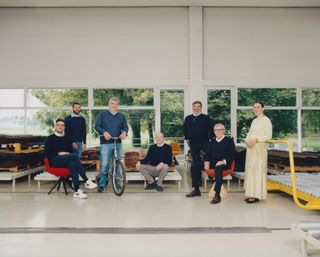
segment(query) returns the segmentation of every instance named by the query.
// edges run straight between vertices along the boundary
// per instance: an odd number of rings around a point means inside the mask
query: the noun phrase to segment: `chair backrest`
[[[70,170],[67,168],[59,168],[51,167],[49,162],[48,158],[45,158],[44,160],[45,170],[49,173],[59,177],[66,177],[70,175]]]
[[[181,150],[179,144],[176,142],[171,142],[170,145],[171,146],[173,155],[177,155],[181,153]]]

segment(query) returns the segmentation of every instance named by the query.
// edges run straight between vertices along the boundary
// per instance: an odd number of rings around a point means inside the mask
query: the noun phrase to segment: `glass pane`
[[[27,134],[40,135],[48,135],[53,133],[54,131],[54,126],[56,119],[61,118],[65,119],[64,118],[70,114],[70,110],[51,110],[40,109],[36,110],[27,110],[26,125],[26,130]],[[85,118],[88,121],[88,111],[82,111],[82,114]],[[87,123],[87,132],[88,130],[88,122]]]
[[[286,139],[292,141],[296,141],[297,137],[297,110],[267,110],[265,113],[271,120],[273,127],[273,139]],[[240,143],[244,142],[246,136],[249,130],[251,123],[255,116],[251,110],[237,110],[237,128],[238,142]]]
[[[1,110],[0,111],[0,134],[8,134],[12,135],[19,134],[24,134],[24,110],[10,109],[3,109]]]
[[[320,151],[320,110],[303,110],[302,113],[302,143],[303,151]]]
[[[296,106],[296,89],[281,89],[261,88],[238,88],[238,106],[252,106],[256,101],[261,101],[267,106]]]
[[[74,102],[79,102],[83,107],[88,105],[88,89],[29,89],[27,96],[27,107],[43,107],[48,106],[57,107],[61,106],[63,107],[67,107],[71,106]]]
[[[97,106],[107,106],[108,104],[109,99],[114,96],[119,97],[121,106],[153,106],[153,98],[154,94],[153,89],[127,89],[123,88],[125,89],[94,89],[93,93],[94,97],[94,105]]]
[[[161,130],[165,137],[183,137],[183,132],[184,110],[184,90],[161,90],[160,95],[160,100],[161,122]]]
[[[303,89],[302,92],[302,102],[303,106],[311,107],[314,106],[320,106],[320,89]]]
[[[147,149],[149,145],[153,143],[154,132],[155,128],[155,110],[122,110],[121,112],[125,115],[128,123],[129,129],[129,133],[127,139],[123,141],[123,152],[131,148],[136,147],[141,147]],[[93,121],[92,119],[93,135],[93,145],[96,146],[100,144],[99,137],[98,133],[94,129],[96,119],[98,115],[102,110],[93,110],[92,113]]]
[[[225,125],[226,129],[226,134],[230,135],[231,133],[231,91],[229,90],[208,90],[208,97],[207,101],[208,105],[208,114],[210,118],[215,122],[213,123],[221,123]]]
[[[23,107],[24,105],[24,90],[22,89],[0,89],[0,107]]]

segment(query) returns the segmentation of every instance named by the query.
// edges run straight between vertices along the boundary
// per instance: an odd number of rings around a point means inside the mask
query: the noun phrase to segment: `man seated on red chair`
[[[89,179],[88,179],[82,166],[80,162],[79,156],[75,153],[73,153],[72,142],[71,138],[70,138],[64,134],[65,127],[65,123],[63,119],[57,119],[55,125],[55,133],[47,137],[45,144],[45,155],[48,159],[51,166],[57,168],[66,168],[70,169],[70,173],[75,192],[74,191],[73,197],[83,199],[88,198],[79,187],[79,175],[83,178],[85,187],[89,189],[93,189],[97,187],[97,185]]]
[[[225,136],[225,128],[223,124],[217,123],[214,127],[215,138],[210,141],[208,146],[206,156],[206,160],[204,164],[204,169],[207,170],[211,168],[215,170],[215,194],[214,198],[209,202],[212,204],[216,204],[222,201],[220,195],[223,178],[223,171],[230,168],[231,164],[234,160],[235,156],[235,145],[233,139],[230,137]]]

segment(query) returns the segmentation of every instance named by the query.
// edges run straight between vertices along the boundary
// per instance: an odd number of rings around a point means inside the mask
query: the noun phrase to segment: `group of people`
[[[66,167],[70,169],[71,177],[74,188],[74,197],[83,199],[88,197],[79,187],[79,174],[84,181],[85,188],[92,189],[97,188],[100,193],[104,191],[108,183],[109,164],[113,154],[113,140],[116,140],[116,148],[118,156],[121,156],[122,148],[121,142],[127,137],[129,128],[124,114],[119,111],[120,100],[116,97],[110,97],[108,105],[108,109],[101,112],[97,117],[95,124],[95,130],[100,134],[100,176],[99,185],[88,179],[80,161],[82,150],[86,148],[86,122],[81,113],[81,106],[78,102],[72,105],[72,113],[64,119],[57,119],[55,125],[55,133],[46,138],[45,147],[45,154],[52,167]],[[184,119],[184,135],[190,149],[192,158],[191,172],[193,192],[187,193],[186,197],[192,197],[201,196],[200,187],[202,183],[201,176],[203,170],[215,169],[215,196],[209,203],[216,204],[222,201],[220,195],[223,177],[223,171],[230,168],[235,158],[235,146],[234,141],[231,137],[225,136],[225,126],[220,123],[215,124],[208,116],[202,113],[202,104],[199,100],[192,104],[193,113]],[[254,203],[266,198],[267,147],[265,142],[272,138],[272,127],[270,119],[264,115],[264,103],[258,102],[253,105],[253,110],[257,117],[253,121],[245,141],[247,146],[245,179],[246,203]],[[150,146],[145,157],[136,163],[136,168],[145,178],[147,182],[144,190],[152,190],[163,191],[163,181],[167,174],[169,167],[172,163],[172,148],[164,142],[164,135],[160,132],[155,135],[156,143]]]
[[[215,185],[214,189],[215,193],[214,197],[209,203],[216,204],[222,201],[220,195],[224,170],[230,169],[232,163],[235,159],[235,146],[234,141],[231,137],[225,136],[225,128],[223,124],[219,123],[215,124],[208,116],[202,113],[202,102],[196,101],[192,104],[193,114],[187,116],[184,122],[184,134],[191,151],[192,161],[191,170],[193,191],[186,195],[186,197],[193,197],[202,196],[199,188],[202,182],[201,175],[203,170],[215,169]],[[267,146],[266,141],[272,138],[272,125],[270,120],[264,113],[264,105],[261,101],[253,104],[253,110],[256,116],[252,123],[244,143],[247,145],[245,168],[245,201],[250,204],[266,199],[267,193]]]

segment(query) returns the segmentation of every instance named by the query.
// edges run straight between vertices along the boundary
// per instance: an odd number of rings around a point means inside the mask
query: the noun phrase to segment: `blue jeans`
[[[75,190],[76,192],[79,188],[79,175],[80,175],[86,183],[88,179],[84,170],[76,153],[72,153],[72,154],[61,155],[55,156],[50,159],[50,163],[52,167],[59,168],[69,168],[70,170],[73,185],[74,185]]]
[[[109,175],[109,167],[110,161],[113,157],[113,150],[114,144],[101,144],[100,147],[100,158],[101,162],[100,169],[100,178],[99,187],[105,188],[107,184]],[[121,158],[122,151],[121,147],[122,149],[121,143],[116,143],[117,154],[119,159]]]
[[[78,147],[76,151],[74,148],[74,153],[76,153],[79,157],[80,159],[82,152],[82,142],[72,142],[76,144],[77,144]]]

